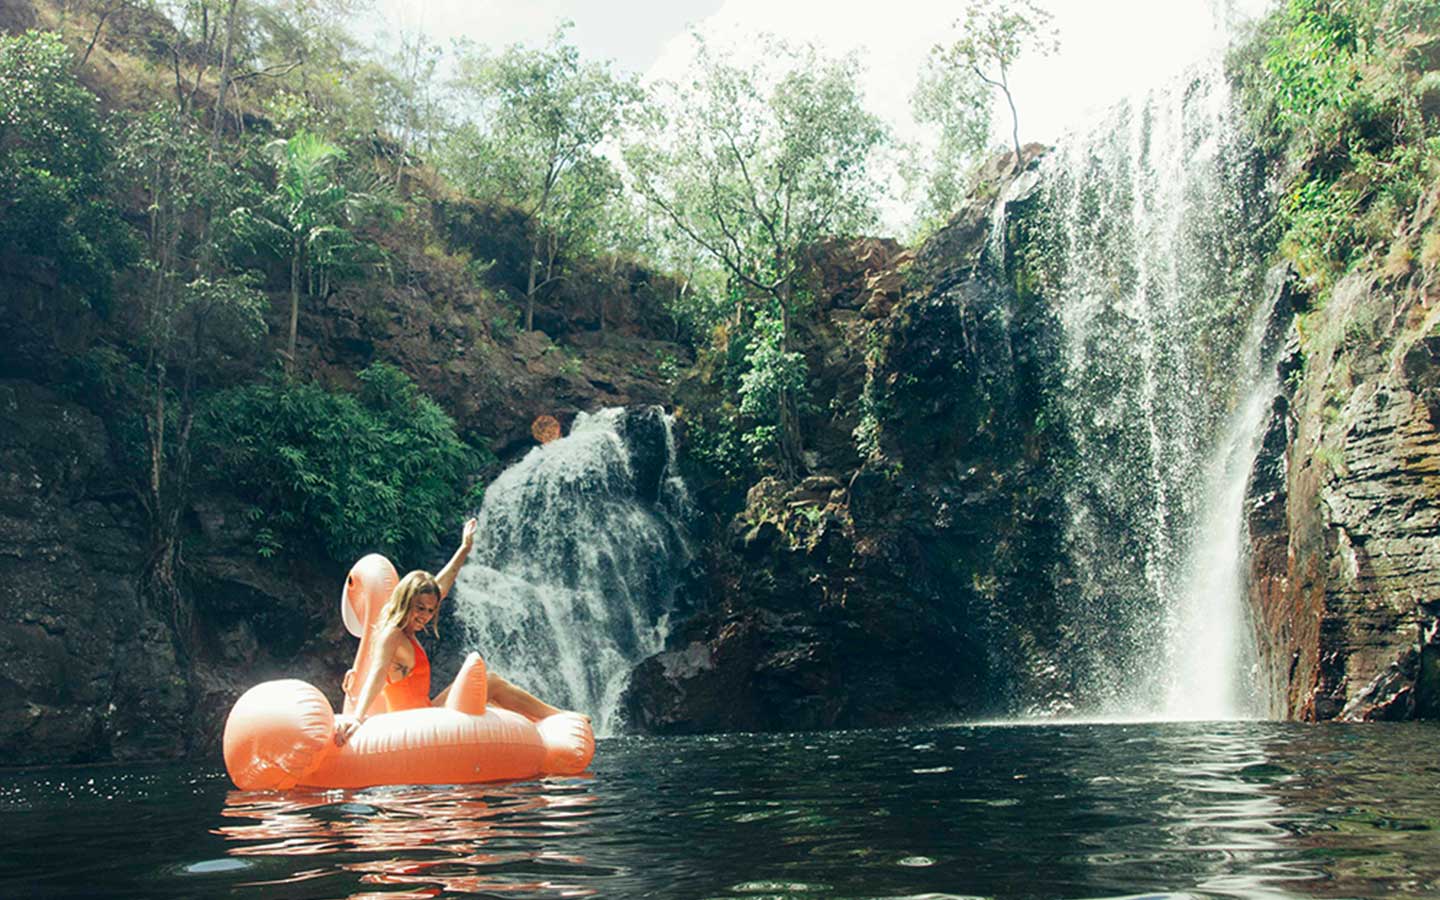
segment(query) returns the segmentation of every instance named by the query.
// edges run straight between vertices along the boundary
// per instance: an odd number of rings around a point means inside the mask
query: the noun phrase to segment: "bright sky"
[[[909,115],[909,96],[931,46],[955,40],[954,21],[964,4],[923,0],[638,0],[599,3],[588,0],[377,0],[376,9],[386,24],[374,23],[375,30],[422,30],[444,45],[460,35],[497,48],[515,42],[534,44],[544,41],[561,19],[574,21],[571,38],[586,57],[613,59],[618,67],[651,79],[683,76],[692,52],[691,29],[699,30],[712,45],[729,46],[742,58],[756,47],[754,36],[765,31],[793,43],[809,42],[830,53],[858,52],[866,68],[860,75],[870,109],[889,122],[896,136],[912,142],[924,139]],[[1055,17],[1062,49],[1053,57],[1022,58],[1011,81],[1020,112],[1022,141],[1049,142],[1120,98],[1156,85],[1224,45],[1229,24],[1260,14],[1272,0],[1039,0]],[[996,112],[996,141],[1008,142],[1008,117]]]

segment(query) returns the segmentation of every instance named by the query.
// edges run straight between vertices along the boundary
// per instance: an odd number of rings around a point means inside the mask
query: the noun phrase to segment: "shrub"
[[[134,260],[135,241],[107,199],[106,173],[112,160],[110,143],[98,115],[96,97],[76,82],[71,70],[71,55],[56,33],[31,31],[15,36],[0,34],[0,251],[8,250],[54,261],[59,282],[92,304],[102,305],[108,300],[112,276],[116,268]]]
[[[319,385],[278,378],[220,392],[211,399],[200,420],[200,454],[209,480],[225,483],[255,506],[257,519],[265,523],[257,532],[257,551],[268,557],[288,538],[317,536],[331,557],[341,562],[373,550],[414,559],[441,542],[460,513],[470,478],[487,455],[468,447],[456,435],[454,422],[399,369],[378,363],[359,373],[359,394],[329,391]]]
[[[1397,225],[1412,214],[1424,188],[1440,173],[1440,143],[1420,104],[1428,75],[1407,65],[1405,49],[1419,36],[1433,33],[1440,24],[1440,10],[1430,0],[1290,0],[1264,23],[1256,43],[1237,51],[1238,75],[1263,144],[1290,157],[1296,172],[1282,201],[1283,250],[1322,294],[1350,267],[1365,259],[1386,255]]]

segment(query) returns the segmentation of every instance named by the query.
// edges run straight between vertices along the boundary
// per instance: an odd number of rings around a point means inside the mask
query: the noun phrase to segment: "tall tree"
[[[78,83],[72,71],[73,57],[56,33],[32,31],[13,36],[0,34],[0,259],[18,256],[50,269],[63,289],[101,307],[109,300],[113,272],[130,262],[134,248],[110,198],[109,181],[112,146],[108,130],[101,124],[96,97]]]
[[[933,49],[930,63],[932,72],[965,73],[1003,94],[1010,111],[1016,168],[1020,165],[1021,149],[1018,134],[1018,114],[1010,83],[1010,74],[1019,58],[1029,49],[1046,56],[1058,50],[1058,36],[1052,25],[1052,15],[1031,0],[970,0],[965,17],[955,22],[955,28],[963,33],[961,37],[948,47],[939,44]],[[952,81],[950,89],[958,99],[975,109],[970,91],[958,91],[959,84]],[[988,118],[988,106],[983,114]]]
[[[525,298],[525,329],[532,329],[536,293],[559,275],[551,265],[542,281],[547,243],[565,244],[574,237],[563,232],[586,218],[557,213],[561,196],[594,198],[597,186],[580,182],[610,174],[595,162],[601,143],[615,135],[625,109],[640,98],[634,80],[611,73],[608,63],[582,62],[577,49],[567,41],[568,22],[559,27],[546,45],[535,50],[515,44],[497,55],[472,47],[461,48],[455,88],[474,114],[471,123],[456,130],[446,154],[448,174],[477,196],[519,205],[533,223],[533,234]]]
[[[797,50],[770,39],[761,65],[748,69],[699,43],[693,83],[661,87],[666,100],[646,118],[638,140],[627,146],[625,158],[639,192],[724,269],[732,283],[767,302],[754,316],[756,325],[744,392],[755,397],[748,408],[773,410],[782,468],[792,473],[802,464],[795,396],[804,379],[803,361],[790,348],[792,318],[798,305],[797,281],[805,264],[804,249],[826,238],[856,233],[875,221],[874,202],[879,190],[868,171],[872,155],[888,138],[878,118],[865,109],[855,75],[860,63],[854,58],[827,59],[808,46]]]
[[[275,186],[260,208],[238,207],[231,216],[235,227],[257,244],[268,246],[289,262],[290,311],[285,359],[286,371],[294,371],[301,294],[327,293],[330,271],[353,260],[362,248],[352,227],[373,215],[399,216],[399,208],[380,192],[350,190],[342,180],[339,168],[346,155],[342,149],[311,133],[302,131],[288,139],[272,141],[265,149],[276,167]]]
[[[936,128],[933,157],[913,159],[913,167],[905,173],[909,188],[924,190],[918,217],[926,228],[944,221],[959,205],[964,196],[967,178],[977,160],[989,145],[994,91],[970,70],[938,63],[938,51],[923,71],[911,98],[912,114],[917,122]]]
[[[239,0],[228,0],[221,67],[212,117],[211,148],[210,158],[213,159],[219,144],[223,126],[226,97],[230,89],[239,7]]]
[[[178,638],[188,635],[188,608],[178,584],[181,567],[181,518],[189,500],[192,434],[198,402],[197,374],[218,356],[243,351],[264,332],[264,298],[245,274],[229,271],[217,262],[226,255],[209,246],[217,237],[210,225],[252,185],[247,177],[216,157],[210,137],[195,118],[166,105],[129,123],[118,166],[127,187],[145,200],[145,285],[127,300],[133,342],[143,361],[133,387],[146,449],[139,493],[150,523],[150,549],[144,571],[147,594],[167,609]]]

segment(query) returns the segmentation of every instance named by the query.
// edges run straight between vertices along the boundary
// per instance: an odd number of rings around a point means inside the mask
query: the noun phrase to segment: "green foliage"
[[[802,353],[784,350],[782,319],[778,312],[767,310],[757,315],[752,331],[739,388],[739,413],[754,424],[740,435],[742,443],[758,456],[775,446],[780,425],[779,412],[783,398],[802,396],[808,370]]]
[[[359,373],[359,394],[329,392],[319,385],[278,379],[223,391],[211,399],[198,423],[206,476],[238,493],[264,511],[270,538],[262,534],[257,550],[266,556],[285,540],[317,536],[332,558],[343,561],[373,550],[413,558],[436,545],[448,530],[447,517],[461,513],[461,503],[474,503],[476,496],[462,490],[483,458],[456,437],[454,421],[395,367],[378,363]]]
[[[262,188],[242,166],[238,166],[210,145],[210,136],[195,115],[177,111],[172,104],[158,103],[139,113],[124,116],[116,163],[121,188],[141,194],[147,216],[147,249],[152,260],[164,255],[191,263],[205,255],[230,255],[238,248],[227,242],[233,235],[223,229],[223,220],[229,210],[259,197]],[[218,234],[207,231],[202,237],[195,227],[201,219],[222,228]],[[202,248],[197,240],[201,237],[219,242]]]
[[[541,287],[559,277],[557,266],[565,257],[607,246],[622,200],[620,176],[598,150],[601,143],[614,135],[626,108],[639,100],[640,92],[633,79],[614,75],[606,64],[581,61],[578,49],[567,41],[568,22],[560,26],[545,46],[534,50],[516,44],[497,54],[462,44],[456,90],[471,109],[471,120],[454,131],[445,142],[441,158],[444,172],[478,199],[503,201],[520,207],[533,222],[535,236],[529,263],[525,328],[532,328],[534,296]]]
[[[1345,455],[1342,448],[1329,445],[1319,445],[1312,452],[1312,459],[1322,467],[1327,478],[1345,477],[1348,473],[1345,461]]]
[[[317,282],[324,284],[327,275],[351,256],[356,248],[356,236],[347,226],[355,217],[354,199],[341,181],[338,170],[345,158],[345,151],[314,134],[302,131],[288,139],[271,142],[265,149],[276,165],[276,188],[267,199],[270,216],[255,219],[256,224],[272,227],[273,244],[283,252],[290,243],[298,247],[310,278],[309,293],[325,293],[323,287],[317,291]]]
[[[798,410],[803,403],[804,370],[789,345],[789,322],[806,301],[798,283],[809,263],[804,251],[827,238],[852,235],[873,223],[879,189],[870,175],[871,158],[889,139],[880,121],[865,109],[856,80],[856,58],[825,59],[809,46],[798,50],[771,39],[761,64],[746,68],[698,43],[695,81],[687,85],[662,85],[663,106],[649,108],[624,156],[638,191],[659,214],[724,272],[728,290],[697,295],[715,303],[709,311],[675,305],[680,317],[694,326],[734,319],[724,338],[728,359],[723,382],[737,383],[739,415],[748,422],[731,424],[756,453],[773,450],[782,470],[793,471],[799,463]]]
[[[107,303],[115,270],[133,260],[135,249],[130,230],[123,225],[108,198],[107,176],[112,156],[110,137],[98,118],[96,98],[78,83],[71,72],[72,56],[56,33],[31,31],[15,36],[0,34],[0,250],[52,260],[61,285],[92,304]]]
[[[680,362],[675,355],[662,349],[658,355],[657,374],[664,383],[673,385],[678,382],[681,373]]]
[[[698,44],[696,80],[690,86],[666,85],[664,106],[654,108],[625,154],[639,193],[737,281],[755,291],[778,296],[789,288],[802,265],[800,250],[828,237],[854,234],[873,223],[879,189],[868,173],[871,157],[888,139],[882,124],[865,109],[855,78],[856,59],[824,59],[811,47],[796,50],[772,40],[763,67],[748,70]]]
[[[953,44],[935,46],[912,103],[918,120],[940,125],[939,164],[955,165],[983,150],[990,123],[990,107],[995,89],[1003,95],[1010,110],[1016,167],[1021,157],[1018,116],[1009,80],[1010,70],[1027,50],[1047,55],[1058,50],[1058,36],[1051,23],[1053,16],[1031,0],[973,0],[967,5],[965,16],[954,24],[960,36]],[[943,170],[936,172],[930,187],[932,209],[942,216],[952,211],[959,198],[953,182]]]
[[[391,57],[381,62],[360,67],[360,83],[357,87],[361,95],[372,98],[382,130],[398,139],[403,160],[415,147],[429,153],[443,130],[445,118],[435,78],[444,54],[441,47],[428,41],[422,33],[402,32],[399,36],[399,48]]]
[[[1412,214],[1425,187],[1440,176],[1440,139],[1434,122],[1423,115],[1418,102],[1427,74],[1406,62],[1410,40],[1440,31],[1440,8],[1425,0],[1290,0],[1264,23],[1254,41],[1233,58],[1257,132],[1271,150],[1285,152],[1296,172],[1282,200],[1281,213],[1285,230],[1281,248],[1322,296],[1347,269],[1373,255],[1387,256],[1398,225]]]
[[[571,351],[565,350],[562,352],[563,358],[558,367],[559,373],[568,377],[574,378],[579,376],[583,369],[583,364],[580,358]]]
[[[753,453],[743,440],[742,430],[736,425],[735,410],[726,404],[708,413],[686,417],[685,442],[688,455],[722,482],[733,488],[741,488],[751,482],[756,470]]]
[[[302,285],[308,295],[328,295],[331,279],[354,264],[375,259],[374,246],[360,239],[354,228],[376,218],[397,221],[403,213],[380,184],[371,190],[355,190],[345,185],[340,168],[347,156],[339,146],[304,130],[287,139],[273,141],[264,149],[275,165],[275,186],[258,208],[239,207],[229,217],[230,226],[253,245],[270,248],[290,264],[291,319],[287,363],[293,366],[299,301]]]
[[[966,194],[968,176],[989,143],[993,91],[970,70],[947,64],[938,48],[932,54],[911,97],[912,114],[917,122],[933,126],[938,133],[934,156],[927,163],[905,173],[912,190],[918,186],[924,193],[924,200],[917,215],[922,223],[943,223],[959,206]]]
[[[302,129],[322,132],[343,143],[372,135],[404,113],[396,104],[397,96],[377,90],[371,71],[363,62],[363,48],[351,33],[350,22],[373,6],[372,0],[282,0],[278,2],[240,2],[232,50],[235,74],[249,79],[245,99],[276,115],[273,134],[286,135]],[[166,57],[177,55],[200,71],[184,73],[186,81],[199,84],[203,73],[213,76],[225,42],[220,24],[229,12],[230,0],[151,0],[177,28],[173,37],[162,33]],[[418,89],[423,70],[402,68],[394,77],[411,77],[408,93]]]
[[[860,399],[860,420],[852,434],[858,453],[862,459],[869,459],[880,452],[882,427],[881,418],[884,412],[883,402],[878,396],[882,392],[876,387],[873,378],[867,377]]]

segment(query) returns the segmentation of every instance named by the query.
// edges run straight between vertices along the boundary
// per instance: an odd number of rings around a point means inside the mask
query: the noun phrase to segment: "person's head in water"
[[[441,598],[440,588],[435,578],[428,572],[417,570],[407,574],[399,581],[381,612],[380,619],[383,626],[391,626],[410,633],[420,632],[429,624],[433,633],[438,637],[438,611]]]

